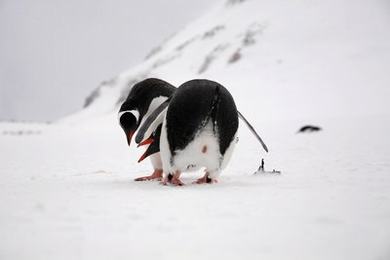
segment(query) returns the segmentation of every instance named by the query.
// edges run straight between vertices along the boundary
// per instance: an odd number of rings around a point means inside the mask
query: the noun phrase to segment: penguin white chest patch
[[[155,98],[151,101],[151,102],[148,108],[147,112],[143,118],[140,124],[140,125],[144,124],[145,120],[149,117],[152,112],[165,101],[169,98],[164,96],[160,96]],[[146,136],[150,136],[152,132],[156,129],[157,125],[156,124],[154,128],[149,128],[144,135]]]

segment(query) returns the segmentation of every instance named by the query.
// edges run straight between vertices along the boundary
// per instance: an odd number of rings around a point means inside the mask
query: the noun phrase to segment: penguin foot
[[[180,172],[176,172],[175,174],[168,174],[164,179],[162,182],[163,185],[167,185],[169,183],[175,186],[183,186],[184,184],[180,179]]]
[[[171,182],[171,184],[173,184],[175,186],[182,186],[185,184],[178,178],[173,178]]]
[[[162,181],[161,183],[162,185],[166,185],[171,182],[171,181],[173,177],[173,175],[169,173]]]
[[[163,174],[163,170],[153,170],[155,171],[151,174],[153,175],[141,177],[135,179],[135,181],[144,181],[157,180],[161,181],[162,179]]]
[[[210,178],[207,172],[203,177],[200,178],[193,182],[195,184],[202,184],[207,183],[212,184],[210,183],[215,183],[219,182],[215,179]]]

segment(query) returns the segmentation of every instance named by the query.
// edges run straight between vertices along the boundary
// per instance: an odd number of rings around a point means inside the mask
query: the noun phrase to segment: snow
[[[205,15],[189,25],[160,46],[160,50],[144,62],[120,74],[114,85],[101,87],[101,92],[114,92],[109,95],[103,94],[92,103],[93,111],[115,111],[119,100],[128,93],[130,85],[146,77],[159,77],[177,86],[190,79],[197,78],[208,78],[221,83],[231,91],[244,115],[261,118],[265,120],[292,118],[296,119],[326,117],[389,114],[387,101],[390,96],[390,91],[387,86],[390,63],[390,34],[388,28],[390,17],[386,11],[388,6],[385,1],[371,1],[359,0],[351,4],[348,0],[310,1],[260,1],[249,0],[229,6],[224,2],[212,9]],[[249,93],[258,99],[256,113],[251,111],[254,102],[246,102]],[[237,52],[241,58],[234,62],[230,62]],[[114,101],[103,101],[109,98]]]
[[[264,155],[261,147],[246,128],[239,128],[240,139],[230,164],[222,173],[218,184],[202,185],[191,184],[201,173],[183,174],[184,187],[163,186],[155,182],[133,182],[133,178],[152,172],[150,163],[135,163],[143,149],[129,148],[114,115],[83,125],[76,126],[56,125],[0,124],[1,130],[38,129],[42,134],[13,136],[0,135],[1,159],[0,204],[0,259],[142,259],[207,259],[214,257],[229,259],[243,258],[248,259],[388,259],[390,244],[390,144],[386,134],[390,131],[390,118],[364,118],[321,121],[324,131],[308,134],[295,134],[301,122],[279,123],[264,123],[263,133],[271,153]],[[265,168],[281,170],[281,175],[252,175],[259,165],[261,157],[265,157]]]
[[[1,122],[0,127],[0,259],[211,259],[386,259],[390,259],[390,128],[388,74],[390,59],[390,35],[387,29],[389,22],[385,1],[296,1],[248,1],[222,3],[164,43],[160,50],[143,63],[123,73],[97,90],[98,95],[86,109],[52,124]],[[185,187],[162,186],[157,182],[133,182],[134,178],[153,172],[150,162],[135,163],[144,150],[133,145],[129,148],[117,120],[118,105],[132,83],[148,76],[160,77],[176,85],[193,78],[209,78],[221,82],[231,91],[239,109],[258,131],[270,150],[268,155],[242,122],[238,131],[239,140],[228,166],[221,174],[218,184],[202,185],[191,184],[201,173],[182,174]],[[253,174],[260,164],[261,158],[265,159],[265,170],[281,170],[281,175]],[[324,130],[313,133],[297,134],[298,128],[308,124],[319,125]],[[232,56],[240,57],[235,63],[228,63]]]

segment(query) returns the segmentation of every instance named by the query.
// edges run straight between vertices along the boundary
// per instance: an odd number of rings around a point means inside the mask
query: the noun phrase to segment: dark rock
[[[322,130],[322,128],[317,126],[309,125],[304,125],[306,126],[301,127],[298,132],[298,133],[302,133],[317,132]]]
[[[241,49],[237,49],[232,55],[229,59],[228,62],[229,63],[234,63],[241,59],[242,55],[241,54]]]

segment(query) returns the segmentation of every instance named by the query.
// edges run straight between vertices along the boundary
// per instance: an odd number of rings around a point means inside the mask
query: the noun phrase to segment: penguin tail
[[[217,122],[216,124],[218,114],[221,96],[221,92],[220,87],[221,86],[217,85],[214,92],[213,99],[211,106],[210,111],[206,117],[202,125],[203,126],[205,126],[210,119],[213,120],[213,130],[214,134],[217,130],[216,128],[217,126]]]

